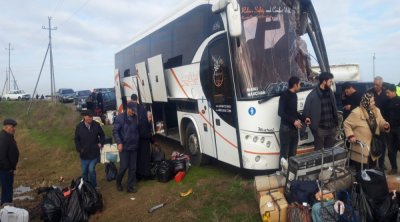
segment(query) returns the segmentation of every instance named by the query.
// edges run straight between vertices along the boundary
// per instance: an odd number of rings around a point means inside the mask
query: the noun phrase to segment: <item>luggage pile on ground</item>
[[[42,211],[41,220],[48,222],[56,222],[60,221],[65,222],[73,222],[88,221],[89,216],[103,209],[103,201],[101,193],[95,189],[92,185],[81,178],[79,178],[74,181],[72,181],[70,186],[62,190],[56,187],[47,187],[39,189],[39,193],[43,194]]]
[[[188,155],[183,154],[176,151],[174,151],[171,156],[171,160],[165,160],[165,158],[162,160],[158,159],[158,161],[153,160],[153,165],[155,169],[156,175],[155,175],[158,181],[161,182],[167,182],[174,178],[176,182],[178,182],[182,181],[189,169],[190,165],[190,160],[188,156]],[[162,155],[156,152],[155,156],[162,156]]]
[[[276,173],[272,175],[255,177],[254,186],[262,220],[270,222],[280,221],[323,222],[332,222],[341,221],[345,222],[362,221],[400,221],[400,192],[396,192],[400,187],[400,176],[389,175],[385,176],[384,170],[374,169],[362,169],[358,172],[352,171],[349,166],[350,152],[342,147],[335,147],[290,158],[286,175]]]

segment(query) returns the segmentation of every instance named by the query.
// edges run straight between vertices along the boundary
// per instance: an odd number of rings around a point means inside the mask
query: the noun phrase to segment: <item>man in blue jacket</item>
[[[335,97],[331,89],[332,84],[333,80],[333,74],[326,72],[322,72],[319,76],[319,85],[314,89],[310,93],[307,97],[305,103],[303,114],[306,120],[305,119],[306,124],[309,124],[314,137],[314,142],[315,150],[319,150],[323,148],[329,148],[334,146],[336,139],[336,128],[338,124],[338,119],[336,103]]]
[[[137,153],[139,146],[139,124],[137,112],[137,105],[130,101],[127,105],[127,109],[126,113],[122,113],[118,115],[115,119],[113,130],[113,135],[117,144],[118,151],[120,152],[120,168],[116,180],[117,191],[122,191],[123,189],[122,183],[121,183],[126,170],[128,170],[128,175],[127,192],[132,193],[137,193],[136,182],[136,173],[137,157]]]
[[[75,134],[75,142],[76,150],[79,152],[81,161],[82,178],[90,183],[93,187],[97,187],[96,175],[95,166],[99,162],[100,152],[100,148],[104,145],[105,135],[99,123],[93,120],[93,112],[89,110],[84,113],[84,120],[79,123],[76,127]]]
[[[14,172],[16,169],[19,157],[19,152],[14,136],[16,128],[17,122],[12,119],[5,119],[3,123],[4,126],[2,131],[0,133],[0,181],[2,189],[1,190],[1,206],[5,203],[11,203],[13,200],[13,192]]]

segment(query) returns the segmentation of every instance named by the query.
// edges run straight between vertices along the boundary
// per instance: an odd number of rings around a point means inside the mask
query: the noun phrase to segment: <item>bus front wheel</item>
[[[185,145],[186,151],[189,155],[191,164],[197,166],[203,165],[207,163],[207,156],[206,156],[201,152],[200,147],[200,142],[198,138],[197,132],[193,124],[194,123],[189,123],[186,128],[186,141]]]

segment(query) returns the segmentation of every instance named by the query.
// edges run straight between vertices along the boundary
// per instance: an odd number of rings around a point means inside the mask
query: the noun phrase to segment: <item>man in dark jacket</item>
[[[345,82],[342,87],[343,92],[344,94],[344,98],[342,99],[343,109],[343,121],[348,117],[352,110],[359,106],[361,101],[362,94],[357,91],[350,82]]]
[[[14,119],[5,119],[3,123],[3,129],[0,133],[0,182],[2,187],[1,200],[1,205],[5,203],[11,203],[13,200],[13,192],[14,172],[16,169],[19,157],[19,151],[16,142],[14,138],[15,130],[17,123]]]
[[[375,106],[379,108],[381,112],[381,113],[385,120],[387,119],[387,116],[385,112],[385,108],[387,105],[389,99],[387,95],[386,94],[386,89],[384,86],[384,82],[382,77],[378,76],[377,75],[374,79],[374,84],[373,88],[369,89],[368,92],[372,93],[374,96],[375,102]],[[384,162],[386,154],[386,150],[387,148],[388,147],[384,146],[382,151],[382,155],[380,156],[378,161],[379,167],[379,168],[384,169],[386,169]],[[389,139],[389,135],[386,133],[381,133],[380,135],[381,139],[385,141],[385,144],[387,144]]]
[[[291,77],[288,82],[289,89],[283,93],[280,97],[279,101],[278,114],[281,118],[280,131],[279,135],[280,137],[280,159],[284,157],[287,161],[289,157],[297,155],[296,154],[298,143],[298,131],[302,126],[301,121],[304,121],[304,119],[297,110],[297,97],[296,93],[300,90],[300,79],[297,77]]]
[[[75,134],[75,142],[76,150],[79,152],[81,161],[82,178],[89,182],[93,187],[97,188],[96,174],[95,167],[99,160],[100,154],[100,150],[104,143],[105,135],[99,123],[93,120],[93,112],[89,110],[84,113],[84,120],[79,123],[76,127]]]
[[[307,97],[304,108],[303,114],[306,119],[306,124],[310,124],[310,127],[314,137],[314,141],[315,151],[323,148],[329,148],[334,146],[336,139],[336,128],[338,124],[338,120],[336,102],[335,97],[331,89],[333,77],[332,73],[326,72],[322,72],[319,76],[319,85],[314,89],[310,93]]]
[[[400,148],[400,97],[396,93],[396,85],[389,85],[386,90],[386,94],[389,99],[384,109],[386,116],[386,121],[389,122],[391,129],[389,134],[388,132],[388,155],[392,169],[387,174],[397,174],[397,153]]]
[[[139,146],[139,123],[137,112],[137,105],[130,101],[127,105],[127,109],[126,113],[122,113],[118,115],[115,119],[113,130],[113,135],[115,140],[117,144],[118,151],[120,152],[120,168],[116,180],[117,191],[122,191],[123,189],[122,183],[121,183],[126,170],[128,170],[128,175],[127,192],[132,193],[137,192],[136,183],[137,154]]]

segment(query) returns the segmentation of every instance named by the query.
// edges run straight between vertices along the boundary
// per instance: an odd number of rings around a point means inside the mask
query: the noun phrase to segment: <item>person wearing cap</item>
[[[17,122],[12,119],[5,119],[3,122],[3,129],[0,133],[0,181],[2,189],[1,196],[1,206],[5,203],[11,203],[13,200],[13,192],[14,172],[16,169],[19,157],[19,152],[14,136],[16,129]]]
[[[116,186],[118,191],[123,191],[122,180],[126,171],[128,170],[127,192],[132,193],[137,192],[136,183],[137,156],[139,145],[139,123],[137,106],[138,105],[130,101],[127,105],[127,111],[124,113],[120,113],[115,119],[113,130],[113,135],[116,142],[118,150],[120,154],[120,167],[116,179]]]
[[[353,86],[350,82],[345,82],[342,87],[343,93],[344,95],[342,99],[343,111],[343,121],[348,117],[352,110],[359,106],[361,101],[362,94],[359,93]]]
[[[387,174],[397,174],[398,169],[397,166],[397,153],[400,148],[400,97],[396,93],[396,87],[393,83],[386,88],[386,94],[389,100],[384,109],[386,114],[386,122],[387,120],[392,128],[388,134],[388,155],[391,166],[392,169]]]
[[[92,111],[89,110],[83,113],[83,121],[77,124],[75,131],[75,143],[76,149],[79,153],[81,162],[82,178],[90,183],[93,187],[97,187],[96,175],[95,166],[99,162],[100,152],[100,148],[104,145],[105,136],[104,132],[100,125],[97,121],[93,121],[93,115]]]

